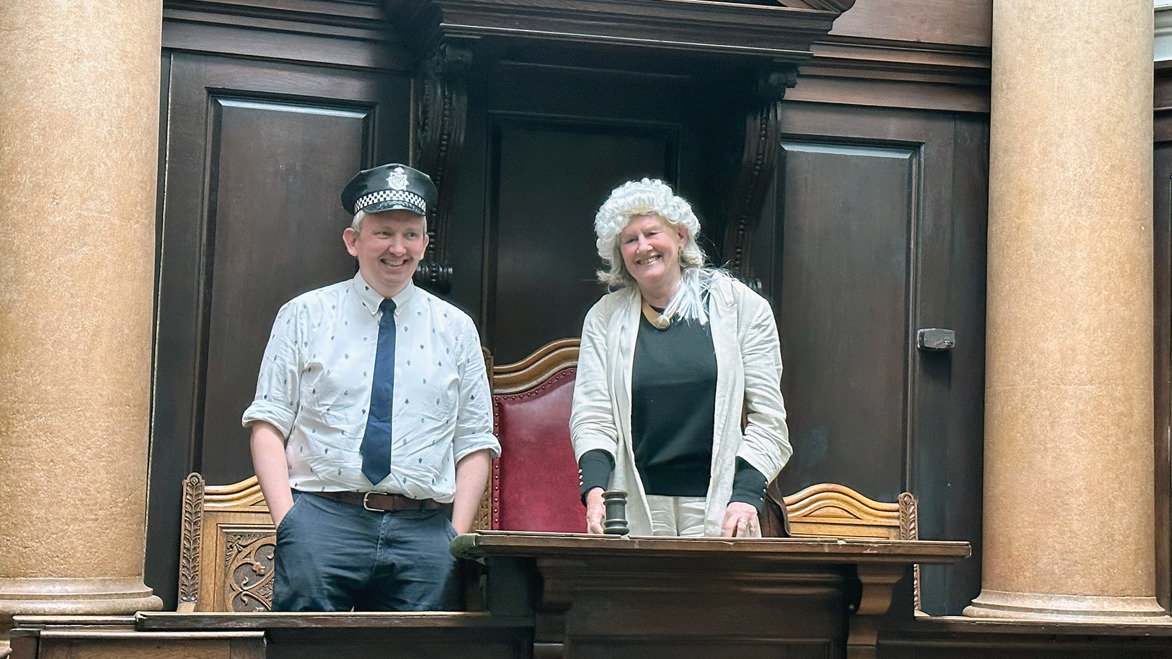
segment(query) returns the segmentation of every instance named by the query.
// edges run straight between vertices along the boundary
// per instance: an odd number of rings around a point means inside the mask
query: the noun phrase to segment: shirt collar
[[[384,298],[364,281],[360,273],[356,273],[352,281],[352,289],[365,309],[372,315],[377,314]],[[413,283],[409,281],[405,288],[392,298],[396,304],[396,309],[400,309],[411,301],[415,295],[416,289]]]

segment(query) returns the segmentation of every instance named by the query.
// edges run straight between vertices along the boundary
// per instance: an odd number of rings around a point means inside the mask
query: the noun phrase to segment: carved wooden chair
[[[549,343],[522,361],[492,368],[494,430],[502,446],[502,456],[494,461],[489,489],[491,504],[490,528],[522,531],[585,532],[585,509],[580,500],[578,471],[569,435],[569,420],[579,343],[576,338]]]
[[[204,611],[233,611],[238,612],[267,611],[271,609],[275,529],[255,476],[231,485],[208,486],[200,473],[191,473],[184,482],[184,491],[177,610],[181,612]]]
[[[917,500],[910,492],[901,492],[896,503],[876,502],[848,487],[832,483],[819,483],[784,497],[791,537],[807,537],[912,540],[918,540]],[[919,564],[914,566],[913,596],[916,614],[920,616],[921,606]]]

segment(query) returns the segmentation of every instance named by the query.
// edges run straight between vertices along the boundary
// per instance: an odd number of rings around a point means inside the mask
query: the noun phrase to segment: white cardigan
[[[772,482],[791,456],[784,404],[780,388],[782,366],[777,329],[769,303],[733,277],[717,272],[710,288],[707,306],[717,364],[713,454],[706,509],[705,536],[720,536],[724,513],[731,495],[736,457],[744,459]],[[611,489],[628,491],[626,517],[632,535],[652,535],[650,513],[641,481],[635,466],[631,436],[631,375],[642,299],[634,286],[606,294],[588,312],[583,327],[569,430],[577,459],[591,449],[603,449],[615,457],[615,470],[610,483]],[[742,407],[747,407],[747,424],[742,432]]]

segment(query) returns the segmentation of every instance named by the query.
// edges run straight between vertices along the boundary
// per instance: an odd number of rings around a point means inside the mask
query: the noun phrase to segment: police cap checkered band
[[[427,204],[422,196],[406,190],[383,190],[360,197],[355,203],[355,212],[362,210],[369,212],[376,212],[398,208],[402,208],[413,211],[420,215],[427,215]]]
[[[377,212],[395,209],[405,209],[424,216],[435,206],[438,194],[435,185],[427,174],[405,165],[392,163],[361,171],[347,184],[341,195],[341,201],[344,208],[352,216],[359,211]]]

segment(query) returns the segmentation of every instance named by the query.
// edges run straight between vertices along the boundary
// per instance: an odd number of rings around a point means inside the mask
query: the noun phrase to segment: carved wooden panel
[[[275,533],[268,510],[255,477],[231,485],[207,486],[199,473],[192,473],[185,481],[179,581],[178,611],[229,611],[242,612],[271,610]]]
[[[224,545],[223,555],[225,579],[222,605],[225,610],[237,612],[272,610],[272,593],[274,575],[275,531],[257,532],[257,526],[245,527],[224,525],[217,528]]]
[[[441,41],[423,65],[417,78],[416,117],[413,135],[413,152],[417,154],[415,166],[428,173],[438,188],[438,200],[428,217],[428,231],[430,238],[425,258],[415,276],[416,283],[444,296],[450,291],[452,266],[448,248],[450,219],[455,195],[459,158],[464,143],[467,118],[467,79],[472,57],[471,49],[464,43]]]
[[[793,491],[814,482],[842,482],[879,499],[893,499],[905,488],[902,481],[909,398],[909,323],[914,270],[910,263],[920,210],[913,192],[920,184],[920,151],[910,145],[815,141],[790,139],[782,143],[784,156],[780,288],[774,287],[773,296],[782,303],[779,326],[785,370],[783,379],[794,457],[782,476],[783,491]],[[868,453],[865,462],[857,459],[863,449]]]

